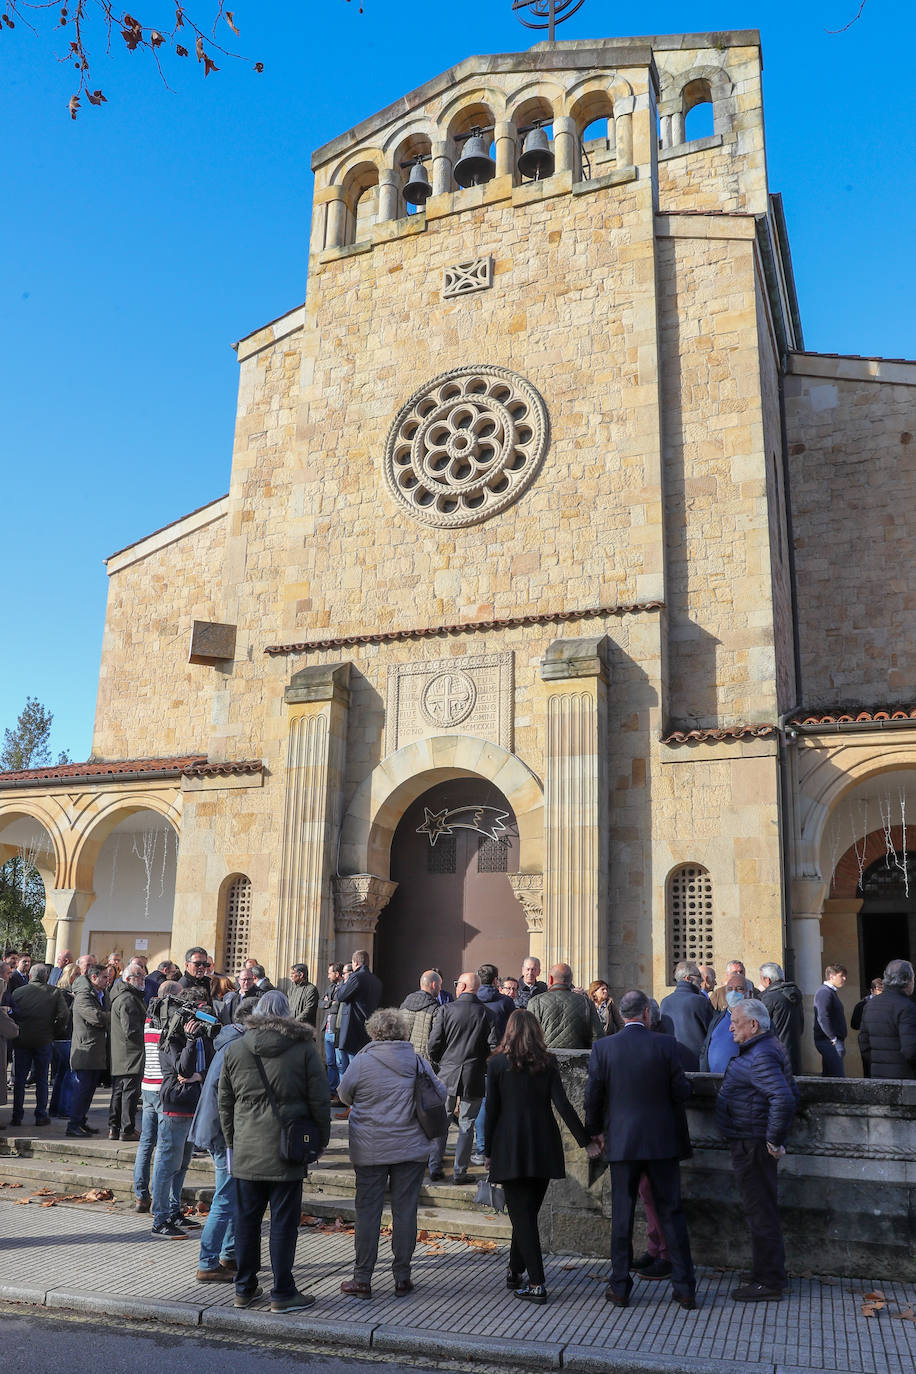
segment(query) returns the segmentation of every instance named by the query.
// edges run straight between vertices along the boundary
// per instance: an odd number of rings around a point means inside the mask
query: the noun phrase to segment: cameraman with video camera
[[[150,1011],[158,1016],[162,1028],[159,1044],[159,1061],[163,1077],[159,1092],[157,1148],[151,1186],[154,1236],[171,1239],[186,1238],[186,1230],[182,1228],[181,1193],[193,1148],[189,1138],[191,1123],[200,1098],[201,1087],[214,1054],[213,1034],[220,1029],[218,1019],[202,1006],[205,1000],[202,990],[190,987],[176,996],[163,997]]]

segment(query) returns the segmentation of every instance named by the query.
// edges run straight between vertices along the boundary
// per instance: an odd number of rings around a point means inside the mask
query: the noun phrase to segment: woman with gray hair
[[[376,1010],[365,1025],[371,1041],[352,1060],[341,1080],[337,1091],[342,1102],[349,1106],[349,1151],[357,1179],[354,1278],[340,1283],[341,1292],[365,1299],[372,1298],[371,1280],[378,1255],[379,1233],[386,1187],[390,1188],[393,1264],[396,1296],[405,1296],[412,1291],[411,1262],[416,1243],[418,1197],[431,1144],[417,1118],[413,1099],[417,1073],[425,1073],[444,1103],[447,1091],[426,1060],[419,1056],[409,1042],[409,1022],[404,1013],[394,1007]]]

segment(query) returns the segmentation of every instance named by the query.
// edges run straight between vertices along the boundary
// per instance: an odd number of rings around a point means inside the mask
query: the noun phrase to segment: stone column
[[[53,938],[53,954],[49,948],[46,958],[52,965],[59,954],[69,948],[75,961],[82,953],[90,951],[82,949],[84,919],[95,899],[95,893],[76,889],[47,888],[46,893],[46,906],[45,929],[51,934],[49,927],[52,919],[56,922]],[[103,958],[104,951],[91,951]]]
[[[677,147],[683,144],[685,140],[685,119],[682,112],[678,110],[671,115],[671,141],[669,146]]]
[[[494,134],[496,171],[495,177],[509,176],[514,178],[516,169],[516,141],[514,129],[511,123],[504,121],[495,123]]]
[[[578,131],[575,121],[569,116],[558,116],[553,123],[554,137],[555,171],[559,173],[567,171],[572,173],[573,183],[581,179],[580,144]]]
[[[337,193],[334,199],[330,200],[327,205],[327,223],[326,246],[329,249],[342,247],[346,245],[348,209],[341,188],[335,188]]]
[[[333,941],[333,919],[331,907],[331,878],[336,866],[336,849],[341,817],[343,774],[349,701],[350,663],[314,665],[294,674],[283,698],[290,712],[280,864],[277,939],[274,966],[284,976],[293,962],[305,961],[313,972],[325,966]]]
[[[379,175],[379,222],[391,221],[399,218],[401,212],[400,199],[400,177],[397,169],[388,168],[382,170]]]
[[[544,899],[543,895],[544,877],[543,873],[528,873],[508,874],[509,884],[524,911],[529,938],[528,953],[540,960],[543,968],[545,964],[544,933]]]
[[[614,131],[616,154],[616,166],[619,168],[633,166],[633,117],[634,97],[627,97],[615,103],[614,112]]]
[[[802,1072],[819,1073],[821,1065],[819,1057],[814,1049],[811,1030],[813,1023],[813,997],[823,980],[821,922],[826,886],[822,878],[795,879],[791,884],[792,915],[791,919],[795,969],[795,981],[805,997],[805,1033],[802,1040]]]
[[[333,883],[335,914],[336,960],[347,963],[355,948],[362,946],[368,950],[371,964],[374,957],[374,940],[379,914],[397,890],[398,883],[370,874],[335,876]]]
[[[608,938],[607,885],[608,849],[607,712],[607,672],[602,638],[556,641],[549,647],[541,665],[541,676],[547,687],[547,726],[545,804],[544,965],[568,961],[578,984],[583,987],[606,967]]]
[[[455,189],[452,182],[453,152],[452,147],[449,141],[441,141],[432,145],[432,195],[436,196],[449,193]]]

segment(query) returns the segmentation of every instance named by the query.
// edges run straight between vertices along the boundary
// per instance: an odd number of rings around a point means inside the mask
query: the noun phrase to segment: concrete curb
[[[371,1345],[374,1350],[454,1357],[460,1348],[462,1360],[474,1360],[475,1356],[466,1335],[440,1330],[418,1329],[401,1326],[382,1325],[373,1329]],[[556,1369],[560,1368],[564,1349],[563,1344],[544,1342],[516,1341],[488,1336],[481,1346],[480,1358],[487,1363],[496,1363],[498,1359],[507,1364]]]
[[[173,1324],[199,1327],[201,1320],[201,1309],[186,1303],[152,1299],[100,1294],[78,1290],[57,1290],[49,1290],[46,1295],[45,1306],[120,1316],[154,1319]]]
[[[46,1305],[46,1289],[26,1285],[0,1284],[0,1300],[14,1302],[23,1302],[41,1306]]]
[[[207,1328],[229,1331],[233,1330],[262,1335],[273,1332],[296,1336],[326,1345],[340,1345],[352,1349],[368,1349],[371,1345],[372,1326],[341,1322],[322,1322],[304,1313],[298,1316],[273,1314],[263,1308],[237,1309],[233,1307],[216,1307],[203,1310],[202,1325]]]
[[[595,1347],[570,1344],[563,1349],[563,1368],[583,1374],[632,1374],[670,1374],[675,1367],[679,1374],[723,1374],[723,1361],[679,1355],[675,1356],[655,1355],[618,1349],[613,1347]],[[748,1362],[741,1361],[742,1374],[774,1374],[774,1363]],[[845,1374],[845,1371],[831,1371],[831,1374]],[[810,1368],[804,1374],[815,1374]]]

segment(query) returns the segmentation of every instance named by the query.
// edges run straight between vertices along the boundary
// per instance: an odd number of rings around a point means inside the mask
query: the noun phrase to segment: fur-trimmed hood
[[[245,1020],[244,1040],[249,1049],[256,1054],[268,1058],[276,1057],[289,1049],[294,1042],[314,1041],[314,1030],[310,1025],[298,1022],[290,1018],[274,1016],[258,1017],[249,1015]]]

